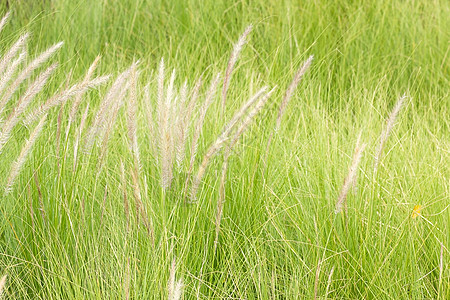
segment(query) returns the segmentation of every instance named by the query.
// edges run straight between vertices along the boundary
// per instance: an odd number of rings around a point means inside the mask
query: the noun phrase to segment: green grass
[[[90,1],[86,0],[30,1],[13,2],[11,22],[1,33],[2,53],[24,30],[33,33],[28,51],[34,54],[61,40],[65,43],[54,59],[62,64],[46,89],[50,95],[62,85],[69,71],[73,69],[73,80],[81,80],[90,64],[98,54],[102,55],[98,73],[119,73],[139,58],[142,83],[147,82],[163,56],[169,68],[177,68],[177,87],[187,78],[190,86],[201,73],[209,80],[218,71],[224,72],[233,44],[249,23],[255,25],[248,44],[242,52],[231,81],[226,112],[222,117],[220,96],[211,107],[201,139],[199,159],[237,108],[262,85],[279,86],[269,104],[240,142],[231,158],[227,177],[226,198],[218,247],[214,254],[215,221],[222,157],[216,157],[207,171],[195,204],[184,204],[182,200],[183,176],[177,176],[170,191],[162,193],[142,108],[138,113],[138,132],[143,166],[140,181],[148,186],[143,200],[154,226],[154,244],[143,226],[132,217],[128,231],[124,211],[119,162],[123,160],[127,171],[132,167],[132,158],[127,147],[126,116],[121,112],[108,148],[104,168],[97,173],[97,153],[84,157],[76,170],[72,172],[73,131],[57,153],[56,140],[58,108],[52,110],[44,130],[25,165],[11,194],[3,194],[3,188],[10,168],[31,130],[21,126],[0,156],[0,275],[9,274],[5,294],[8,299],[126,299],[125,281],[130,280],[130,297],[137,299],[166,299],[170,265],[175,256],[178,263],[177,277],[183,278],[185,299],[313,299],[316,279],[318,299],[450,299],[450,143],[449,50],[450,6],[447,1],[152,1],[134,0]],[[348,215],[334,214],[334,207],[350,164],[358,134],[361,130],[367,146],[359,170],[357,192],[348,194]],[[316,59],[288,106],[280,131],[275,134],[266,160],[266,144],[274,128],[279,103],[296,70],[307,57],[313,54]],[[386,146],[378,173],[373,177],[373,158],[385,121],[398,98],[406,92],[408,97]],[[84,102],[96,108],[105,89],[89,93]],[[420,218],[410,218],[415,204],[423,206]],[[132,200],[131,176],[127,174],[128,196]],[[443,271],[440,277],[441,243],[443,247]],[[45,102],[45,93],[34,102]],[[64,108],[65,121],[69,106]]]

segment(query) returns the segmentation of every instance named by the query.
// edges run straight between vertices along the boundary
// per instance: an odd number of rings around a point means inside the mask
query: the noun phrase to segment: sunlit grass
[[[45,126],[8,195],[4,191],[11,168],[34,127],[18,126],[0,156],[0,277],[8,274],[4,292],[7,299],[159,299],[167,297],[170,283],[183,285],[184,299],[238,298],[243,299],[449,299],[450,194],[449,51],[450,5],[445,1],[379,1],[350,4],[342,1],[308,1],[300,4],[287,1],[122,1],[54,1],[19,1],[11,5],[11,22],[1,33],[1,55],[25,31],[32,33],[28,50],[31,57],[62,40],[64,44],[53,60],[61,64],[41,95],[36,98],[34,108],[66,84],[68,73],[72,70],[70,83],[82,81],[91,63],[101,54],[96,74],[119,74],[139,59],[139,104],[136,116],[141,169],[137,180],[133,178],[134,158],[129,146],[127,111],[120,111],[103,158],[101,146],[86,155],[81,144],[76,165],[73,158],[73,148],[82,113],[89,102],[86,130],[92,122],[108,87],[86,93],[78,117],[65,139],[71,103],[50,109]],[[157,148],[149,131],[143,94],[148,82],[152,95],[156,95],[158,66],[163,56],[168,70],[176,69],[175,89],[180,89],[186,78],[190,89],[203,74],[202,102],[209,85],[218,72],[225,73],[233,46],[250,23],[254,27],[236,63],[228,88],[225,112],[222,107],[222,86],[207,113],[199,141],[196,167],[234,113],[263,86],[278,87],[226,160],[223,151],[211,160],[192,204],[185,196],[186,171],[175,171],[169,190],[162,189]],[[315,58],[286,108],[279,130],[275,130],[280,103],[298,68],[312,54]],[[359,134],[365,146],[354,182],[345,195],[345,209],[335,214],[339,194],[350,169]],[[224,159],[228,162],[222,216],[217,234],[217,208]],[[152,235],[134,206],[136,185],[140,187],[140,195],[153,229]],[[407,95],[383,145],[379,147],[396,102],[403,94]]]

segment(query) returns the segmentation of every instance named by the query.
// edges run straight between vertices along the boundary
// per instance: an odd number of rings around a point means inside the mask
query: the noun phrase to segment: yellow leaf
[[[411,216],[414,220],[416,218],[420,215],[422,207],[421,205],[415,205]]]

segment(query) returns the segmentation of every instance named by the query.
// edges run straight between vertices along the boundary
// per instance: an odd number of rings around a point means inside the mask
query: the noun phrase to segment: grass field
[[[1,1],[1,16],[10,11],[9,21],[1,31],[0,92],[0,275],[7,275],[2,291],[4,299],[450,299],[450,35],[450,3],[446,1],[283,1],[229,1],[61,0],[31,1]],[[65,44],[13,90],[14,81],[36,56],[61,40]],[[285,94],[298,71],[312,54],[314,59],[289,99]],[[233,70],[230,66],[230,54],[249,24],[253,26],[244,42]],[[30,32],[29,40],[9,60],[4,57],[23,33]],[[27,104],[27,96],[45,70],[52,74]],[[2,66],[3,61],[9,68],[17,58],[18,67],[8,82]],[[88,81],[110,73],[109,81],[98,85]],[[102,56],[90,79],[86,73],[98,55]],[[258,91],[249,109],[230,121]],[[193,101],[197,79],[203,77],[197,99]],[[20,51],[29,57],[19,62]],[[225,81],[230,84],[224,98]]]

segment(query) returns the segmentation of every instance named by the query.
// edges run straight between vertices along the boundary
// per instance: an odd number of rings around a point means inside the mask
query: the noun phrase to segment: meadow
[[[59,0],[31,1],[19,0],[0,2],[0,218],[0,299],[15,299],[450,299],[450,34],[449,1],[324,1],[235,1]]]

